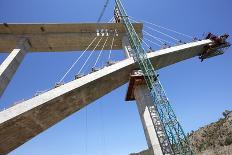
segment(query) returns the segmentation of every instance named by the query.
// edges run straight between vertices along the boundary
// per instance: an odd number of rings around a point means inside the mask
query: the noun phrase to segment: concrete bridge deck
[[[82,51],[86,49],[91,42],[97,35],[97,31],[104,33],[103,40],[105,40],[108,34],[110,40],[112,40],[115,30],[117,30],[117,36],[115,36],[113,50],[117,50],[122,49],[122,39],[126,32],[124,28],[123,24],[119,23],[84,23],[54,24],[12,24],[0,23],[0,52],[11,52],[16,46],[20,38],[27,38],[29,41],[31,47],[27,51],[34,52],[41,52],[74,51]],[[142,34],[143,24],[141,23],[133,24],[135,29],[138,34]],[[105,46],[104,50],[111,50],[111,41],[108,41]],[[100,50],[103,46],[104,42],[102,41],[96,49],[96,50]],[[93,50],[96,44],[93,44],[88,50]]]
[[[99,71],[89,74],[84,77],[70,82],[62,86],[58,87],[38,96],[18,104],[4,111],[0,112],[0,155],[6,154],[15,149],[37,135],[70,115],[103,96],[122,85],[128,82],[130,73],[134,69],[139,68],[134,62],[132,58],[130,58],[108,67],[106,67]],[[204,47],[213,42],[210,40],[200,41],[181,45],[150,53],[148,55],[152,62],[156,70],[196,56],[203,52]]]

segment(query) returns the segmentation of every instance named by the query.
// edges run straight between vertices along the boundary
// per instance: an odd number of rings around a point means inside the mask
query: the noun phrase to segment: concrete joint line
[[[23,51],[20,52],[26,52],[31,46],[31,45],[30,41],[26,38],[20,38],[17,45],[15,49],[19,49]]]

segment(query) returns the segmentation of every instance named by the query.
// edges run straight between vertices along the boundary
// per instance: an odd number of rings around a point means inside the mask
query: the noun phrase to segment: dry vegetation
[[[203,155],[209,155],[207,154],[214,155],[232,155],[232,114],[231,112],[223,118],[216,122],[201,128],[196,131],[189,134],[190,141],[196,154]]]
[[[232,111],[227,111],[223,113],[224,116],[225,117],[216,122],[201,128],[196,131],[193,131],[189,134],[188,135],[194,151],[196,155],[232,155]],[[139,153],[134,153],[129,155],[149,155],[148,149]]]

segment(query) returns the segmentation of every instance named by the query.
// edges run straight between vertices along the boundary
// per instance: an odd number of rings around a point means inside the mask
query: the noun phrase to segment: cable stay
[[[148,49],[149,49],[152,47],[147,44],[149,43],[147,43],[142,39],[144,38],[139,37],[140,42],[144,43]]]
[[[156,43],[146,38],[144,38],[144,39],[153,44],[157,46],[161,47],[162,45]]]
[[[141,41],[149,48],[151,47],[141,38],[140,37],[140,41]]]
[[[161,43],[166,45],[167,43],[171,44],[175,44],[175,42],[171,42],[164,39],[162,39],[153,35],[148,32],[144,30],[142,31],[147,34],[144,35],[147,35],[160,42],[161,42]],[[164,35],[176,41],[180,42],[181,41],[171,36],[160,31],[154,29],[145,25],[143,26],[146,27],[152,30]],[[138,23],[139,22],[132,19],[128,19],[134,22]]]
[[[142,41],[147,47],[148,48],[147,53],[153,52],[153,51],[152,47],[147,44],[149,43],[147,43],[141,38],[139,38],[141,42]],[[146,50],[142,47],[144,51]]]
[[[94,52],[97,47],[101,41],[103,37],[101,37],[97,44],[91,52],[86,60],[80,69],[77,75],[77,76],[80,75],[83,69],[87,63]]]
[[[107,37],[100,52],[92,68],[92,72],[98,71],[99,69],[100,68],[96,68],[96,66],[102,54],[104,48],[107,42],[109,37]]]
[[[75,61],[70,67],[67,71],[62,77],[59,81],[59,82],[56,83],[55,87],[58,87],[64,84],[63,81],[70,72],[80,60],[83,56],[88,50],[93,43],[94,43],[97,38],[96,36],[88,46],[82,53]],[[84,76],[83,75],[76,75],[75,78],[79,78]],[[111,21],[115,18],[113,16],[108,22],[108,23],[113,22]],[[108,40],[108,37],[107,38]]]
[[[172,42],[168,41],[164,39],[162,39],[153,35],[148,32],[144,30],[143,31],[145,34],[146,35],[151,37],[156,40],[162,44],[163,44],[163,45],[168,43],[169,44],[175,44]]]
[[[194,37],[191,36],[180,32],[176,31],[172,29],[161,26],[150,22],[145,20],[137,20],[151,25],[152,25],[165,30],[175,33],[179,35],[181,35],[189,39],[193,39]],[[134,17],[130,16],[128,17],[131,19],[136,19]]]
[[[174,40],[178,42],[180,40],[176,38],[169,35],[165,33],[155,29],[149,26],[144,25],[144,27],[146,27],[151,30],[161,34]],[[129,19],[135,22],[138,22],[134,20],[132,20],[134,19]]]
[[[79,63],[79,61],[89,48],[94,42],[97,38],[96,36],[88,46],[76,60],[67,71],[63,76],[57,84],[56,82],[56,86],[58,86],[62,85],[62,83],[64,79],[69,73],[77,63],[78,61]]]
[[[144,26],[151,30],[166,36],[167,37],[168,37],[176,41],[176,42],[180,41],[180,40],[167,34],[155,29],[148,26]]]

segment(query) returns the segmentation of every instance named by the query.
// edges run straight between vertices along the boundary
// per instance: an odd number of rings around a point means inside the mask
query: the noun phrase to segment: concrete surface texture
[[[150,155],[163,155],[156,131],[153,123],[152,120],[151,116],[149,112],[149,109],[154,109],[154,105],[152,99],[151,95],[150,97],[150,92],[147,87],[146,85],[139,85],[135,87],[134,95],[136,100],[137,105],[140,116],[142,122],[145,135],[147,143],[148,143],[148,147],[150,151]],[[152,112],[153,117],[159,117],[156,111],[153,114]]]
[[[104,41],[108,35],[110,40],[114,37],[114,43],[113,50],[117,50],[122,49],[122,39],[126,32],[125,31],[123,24],[119,23],[83,23],[77,24],[79,23],[61,24],[8,24],[0,24],[0,52],[8,52],[12,50],[16,45],[19,39],[19,38],[23,37],[28,39],[31,46],[28,50],[32,52],[68,51],[78,51],[85,50],[95,37],[98,36],[99,40],[102,36]],[[139,23],[135,23],[137,24],[133,24],[135,29],[138,34],[142,33],[143,24]],[[111,41],[107,41],[104,50],[111,50]],[[95,50],[100,50],[103,46],[104,42],[103,40]],[[95,44],[91,46],[90,45],[89,50],[94,50]],[[114,34],[116,29],[117,35]]]
[[[17,70],[17,69],[21,63],[25,56],[27,52],[27,49],[30,47],[27,40],[25,39],[21,39],[18,43],[18,44],[12,52],[8,56],[0,66],[0,98],[1,96]]]
[[[13,150],[37,135],[60,121],[94,101],[129,81],[130,72],[138,67],[131,57],[130,58],[119,62],[111,66],[103,68],[102,70],[92,73],[81,78],[70,82],[57,88],[51,90],[45,93],[23,102],[1,112],[0,113],[0,154],[6,154]],[[182,45],[181,45],[147,54],[156,69],[160,69],[164,67],[198,55],[203,51],[204,47],[212,42],[209,40],[205,40]]]

